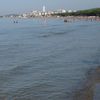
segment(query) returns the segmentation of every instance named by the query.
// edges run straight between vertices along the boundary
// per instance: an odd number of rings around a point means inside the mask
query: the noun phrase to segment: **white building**
[[[68,13],[74,12],[72,10],[68,10]]]
[[[62,9],[62,13],[66,13],[66,10]]]
[[[22,16],[24,17],[22,18],[26,18],[27,16],[27,14],[25,12]]]

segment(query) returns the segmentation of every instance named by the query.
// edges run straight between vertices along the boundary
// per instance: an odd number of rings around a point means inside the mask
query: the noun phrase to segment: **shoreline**
[[[60,16],[39,16],[35,17],[1,17],[0,19],[5,18],[9,18],[14,19],[18,18],[19,19],[30,19],[41,18],[42,19],[43,18],[48,19],[52,18],[65,19],[69,19],[76,20],[74,19],[79,20],[84,19],[88,20],[92,20],[91,19],[100,21],[100,16],[64,16],[66,17]]]
[[[13,23],[19,23],[20,20],[29,20],[40,19],[38,20],[42,19],[43,21],[50,20],[48,19],[52,20],[53,19],[62,20],[62,22],[67,23],[72,23],[82,21],[96,22],[100,22],[100,17],[98,16],[72,16],[60,17],[62,16],[58,17],[56,16],[52,16],[50,17],[34,17],[28,18],[24,18],[14,17],[16,18],[6,17],[0,18],[1,19],[9,19],[13,21]]]
[[[95,92],[96,88],[100,87],[100,66],[94,69],[90,69],[87,74],[87,79],[84,83],[84,84],[81,89],[75,91],[74,93],[73,100],[94,100],[95,94]],[[98,87],[96,87],[97,85],[98,83]]]

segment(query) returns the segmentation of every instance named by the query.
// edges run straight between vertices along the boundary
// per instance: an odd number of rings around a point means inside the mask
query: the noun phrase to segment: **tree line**
[[[66,16],[99,16],[100,18],[100,8],[94,8],[92,9],[85,10],[81,10],[74,12],[73,12],[68,13],[70,12],[63,13],[59,13],[54,15],[63,16],[63,17]]]

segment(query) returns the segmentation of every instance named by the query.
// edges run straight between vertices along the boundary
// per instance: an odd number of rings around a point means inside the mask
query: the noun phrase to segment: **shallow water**
[[[14,24],[12,19],[0,19],[0,99],[5,100],[3,99],[10,100],[64,100],[70,100],[72,96],[71,95],[72,91],[81,86],[80,84],[86,79],[85,75],[88,70],[93,67],[100,65],[100,22],[92,21],[94,22],[86,21],[77,21],[69,23],[64,23],[62,19],[40,19],[36,18],[38,19],[18,19],[19,23],[18,24]]]

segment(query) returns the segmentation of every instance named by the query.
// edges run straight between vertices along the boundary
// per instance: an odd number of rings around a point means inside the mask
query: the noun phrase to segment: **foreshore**
[[[99,91],[100,94],[100,90],[97,89],[100,89],[100,66],[98,67],[95,69],[91,69],[87,74],[87,79],[83,86],[82,87],[82,88],[76,91],[73,97],[73,100],[99,100],[100,98],[98,96],[100,95],[95,92],[98,91]]]
[[[4,18],[19,19],[32,19],[36,18],[49,19],[55,18],[60,19],[67,20],[69,22],[73,21],[82,20],[89,21],[87,20],[94,21],[100,21],[100,16],[64,16],[66,17],[58,16],[44,16],[30,17],[20,17],[16,16],[18,17],[1,17]]]
[[[72,21],[82,20],[89,21],[87,20],[94,21],[100,21],[100,17],[98,16],[69,16],[65,17],[61,17],[65,19],[63,20]]]

